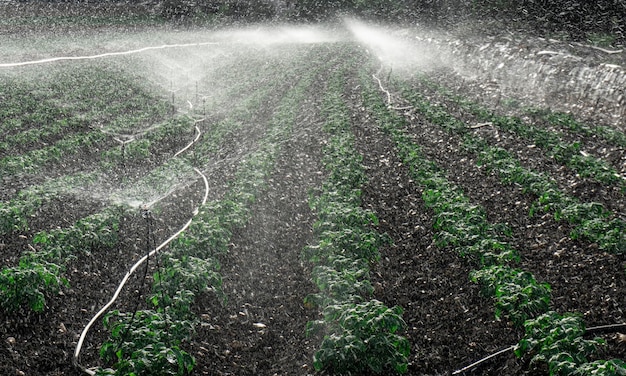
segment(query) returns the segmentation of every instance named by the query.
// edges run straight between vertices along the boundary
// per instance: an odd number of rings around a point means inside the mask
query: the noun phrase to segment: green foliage
[[[518,161],[511,156],[503,149],[495,147],[489,147],[480,153],[478,163],[486,166],[491,170],[497,171],[504,182],[520,184],[524,190],[538,197],[530,212],[532,216],[537,209],[554,212],[555,220],[565,220],[575,225],[571,234],[572,238],[584,238],[596,242],[601,249],[620,254],[626,250],[626,237],[623,230],[626,226],[626,222],[618,218],[609,218],[613,215],[598,203],[581,203],[561,191],[554,180],[542,174],[523,168]]]
[[[331,136],[324,148],[323,163],[329,174],[318,197],[310,196],[309,205],[319,218],[313,226],[319,241],[305,250],[306,258],[315,264],[311,277],[321,292],[305,298],[305,304],[321,307],[325,319],[307,323],[307,335],[319,330],[327,332],[319,349],[314,356],[314,366],[317,370],[330,369],[337,373],[370,371],[376,373],[381,373],[391,370],[402,373],[408,370],[409,341],[398,334],[406,328],[400,307],[389,308],[377,300],[367,300],[373,291],[369,277],[369,266],[380,259],[379,248],[390,240],[388,236],[380,234],[372,228],[379,223],[374,213],[361,207],[360,190],[366,179],[360,156],[355,150],[347,109],[339,93],[343,87],[342,72],[337,72],[331,83],[324,102],[325,130]]]
[[[402,318],[402,309],[398,307],[389,308],[379,301],[373,300],[358,304],[350,304],[342,306],[329,306],[325,311],[325,321],[331,323],[330,328],[331,334],[324,337],[321,347],[314,356],[314,366],[316,370],[330,369],[338,373],[360,373],[370,371],[379,374],[390,369],[402,374],[406,372],[410,349],[409,340],[397,334],[406,329],[406,324]]]
[[[24,231],[28,230],[28,216],[33,210],[27,206],[29,203],[24,204],[18,203],[8,203],[0,202],[0,234],[9,234],[15,232]]]
[[[622,376],[626,375],[626,362],[618,359],[613,359],[611,360],[599,360],[578,365],[573,368],[572,376]]]
[[[479,154],[477,163],[497,172],[504,183],[519,184],[525,192],[533,193],[537,198],[530,211],[531,216],[538,210],[553,211],[557,220],[563,219],[577,225],[571,237],[582,237],[598,243],[601,249],[617,253],[623,253],[625,249],[625,241],[622,229],[624,225],[623,221],[617,218],[606,220],[610,213],[603,209],[597,210],[601,205],[596,203],[581,204],[561,191],[555,181],[548,176],[524,168],[517,159],[504,149],[492,146],[470,134],[464,124],[446,111],[442,106],[434,105],[422,94],[411,90],[401,84],[405,96],[429,121],[463,137],[463,145],[468,151]],[[474,113],[482,120],[487,120],[506,130],[511,131],[531,140],[540,147],[548,151],[548,155],[578,172],[582,177],[590,177],[607,185],[626,186],[614,169],[602,160],[581,154],[579,142],[565,143],[558,132],[549,131],[524,123],[520,118],[505,116],[497,116],[487,109],[465,99],[456,97],[448,89],[440,87],[423,78],[423,82],[455,99],[462,108]],[[457,244],[458,240],[453,233],[444,235],[445,243]]]
[[[213,291],[221,294],[221,287],[222,281],[219,272],[219,263],[213,259],[204,259],[186,255],[182,255],[180,259],[174,258],[169,258],[165,260],[161,270],[155,273],[153,277],[153,283],[152,294],[149,299],[154,306],[162,308],[169,307],[178,312],[178,317],[186,317],[190,312],[190,307],[193,301],[198,294]]]
[[[605,343],[600,337],[590,340],[584,339],[585,329],[584,322],[579,314],[568,314],[560,315],[552,310],[534,319],[525,322],[525,335],[515,348],[515,352],[518,357],[530,355],[532,364],[544,363],[548,365],[550,375],[622,375],[626,370],[624,362],[619,360],[588,362],[588,357],[596,353],[599,347]]]
[[[574,132],[589,136],[598,137],[603,139],[608,142],[620,147],[626,147],[626,134],[616,129],[606,126],[591,126],[577,121],[571,114],[541,110],[530,110],[531,114],[540,116],[542,117],[551,123],[568,129]]]
[[[408,137],[404,133],[402,121],[391,114],[388,108],[380,105],[380,99],[366,94],[366,98],[371,98],[370,110],[380,119],[379,124],[395,141],[400,156],[409,167],[417,184],[423,186],[423,202],[434,211],[433,227],[436,232],[436,244],[441,247],[452,247],[462,255],[477,256],[483,267],[470,275],[471,279],[482,284],[484,293],[495,298],[496,318],[505,316],[515,324],[520,325],[527,319],[548,309],[550,301],[550,285],[537,283],[532,274],[503,265],[507,262],[520,260],[518,252],[500,238],[510,232],[506,226],[488,223],[482,208],[471,204],[462,191],[447,180],[443,173],[432,163],[421,157],[419,147]],[[444,122],[452,129],[456,128],[455,122],[442,112],[436,111],[433,120]],[[503,152],[494,149],[490,156],[497,161]],[[431,109],[429,104],[420,100],[417,104],[422,106],[425,111]],[[472,142],[475,147],[480,147],[480,143]],[[362,84],[367,88],[367,83],[363,79]],[[509,167],[517,168],[515,164]]]
[[[33,261],[21,260],[18,266],[10,268],[4,268],[0,273],[0,307],[5,310],[10,311],[16,311],[24,308],[28,308],[35,312],[41,312],[45,309],[46,296],[58,292],[61,285],[67,285],[67,281],[59,275],[61,267],[53,263]]]
[[[227,251],[233,229],[246,225],[250,215],[249,207],[266,185],[265,181],[274,167],[274,161],[291,130],[296,113],[292,109],[302,98],[302,89],[311,82],[304,78],[292,91],[293,96],[287,96],[266,135],[260,142],[259,148],[242,161],[235,176],[222,200],[206,202],[198,211],[187,230],[170,244],[170,255],[153,276],[152,292],[148,299],[156,311],[139,311],[134,314],[126,313],[114,313],[120,319],[114,324],[109,324],[109,315],[105,320],[105,324],[111,331],[111,340],[101,347],[101,356],[112,368],[99,370],[99,374],[176,375],[189,374],[196,361],[181,349],[181,344],[189,339],[195,321],[192,306],[198,295],[213,291],[223,298],[217,255]],[[180,162],[181,168],[186,166],[182,160],[172,160],[171,165],[175,168]],[[159,177],[158,171],[152,175]]]
[[[73,225],[67,228],[61,228],[49,231],[44,231],[37,233],[33,239],[33,243],[40,248],[38,252],[27,255],[33,259],[64,260],[73,257],[78,253],[85,252],[92,252],[100,250],[109,249],[115,246],[119,240],[118,234],[120,217],[124,213],[121,208],[112,207],[106,210],[82,219],[78,221]]]
[[[46,165],[52,163],[59,162],[64,158],[71,156],[76,156],[82,149],[91,147],[105,140],[106,135],[99,131],[92,131],[87,133],[66,137],[57,142],[52,145],[32,150],[22,154],[8,156],[0,159],[0,169],[6,176],[22,173],[28,173],[32,174],[37,173]]]
[[[374,291],[369,280],[369,268],[365,265],[358,265],[358,261],[353,261],[351,266],[338,269],[335,264],[331,266],[321,265],[315,266],[312,272],[312,278],[315,283],[324,296],[333,301],[350,301],[359,300],[361,296],[369,296]]]
[[[108,314],[104,319],[104,326],[111,331],[111,340],[104,343],[101,348],[100,353],[105,362],[112,365],[114,369],[98,370],[98,375],[187,375],[193,368],[196,360],[189,354],[180,348],[181,343],[189,338],[193,331],[193,321],[175,319],[164,311],[136,311],[136,314],[126,314],[115,311]]]
[[[528,319],[548,310],[550,302],[550,286],[546,283],[541,284],[537,282],[532,274],[521,270],[500,265],[493,265],[471,272],[470,278],[473,282],[482,284],[483,293],[487,296],[494,296],[496,303],[496,318],[500,318],[503,314],[507,317],[515,324],[520,326]]]
[[[62,285],[67,285],[67,281],[61,277],[63,263],[80,252],[88,252],[111,248],[118,242],[117,232],[120,212],[113,209],[81,219],[69,228],[56,229],[48,232],[42,231],[35,235],[33,243],[40,250],[24,252],[17,267],[5,267],[0,273],[0,308],[11,311],[27,306],[34,311],[39,312],[45,308],[45,295],[57,292]]]

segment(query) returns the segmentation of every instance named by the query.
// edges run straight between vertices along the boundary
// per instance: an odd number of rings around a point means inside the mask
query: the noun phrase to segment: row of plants
[[[99,368],[96,375],[182,375],[190,373],[195,364],[195,359],[181,347],[191,339],[198,320],[191,308],[198,294],[214,291],[223,297],[217,255],[227,252],[233,230],[246,224],[250,216],[249,207],[264,188],[283,143],[290,136],[304,92],[311,82],[311,77],[305,77],[285,95],[258,149],[252,152],[242,161],[228,190],[221,200],[214,200],[202,205],[188,229],[170,245],[170,251],[153,277],[152,292],[148,299],[151,309],[123,313],[115,311],[107,315],[104,321],[105,325],[111,332],[110,339],[101,346],[100,355],[109,368]]]
[[[517,357],[529,357],[532,365],[540,368],[543,364],[547,365],[550,375],[588,375],[592,374],[617,375],[626,371],[626,364],[619,359],[589,361],[604,343],[602,338],[584,339],[585,326],[579,313],[560,314],[550,310],[550,284],[537,282],[532,274],[509,265],[519,261],[519,252],[506,242],[507,230],[503,225],[487,223],[483,209],[471,203],[460,189],[446,179],[445,173],[421,154],[420,148],[406,131],[406,121],[387,107],[367,76],[363,73],[361,82],[367,107],[377,120],[380,128],[394,140],[399,157],[408,166],[415,181],[423,190],[422,197],[425,203],[434,213],[433,227],[436,232],[436,245],[455,249],[462,257],[469,257],[481,267],[470,273],[471,281],[481,284],[483,293],[495,300],[495,318],[506,317],[516,326],[524,328],[525,334],[515,348]]]
[[[31,186],[19,192],[12,200],[4,202],[0,202],[0,236],[5,236],[17,232],[24,232],[29,230],[29,219],[45,201],[48,201],[60,195],[62,191],[68,188],[88,185],[94,182],[99,175],[94,172],[89,173],[81,173],[73,175],[67,175],[57,179],[49,180],[41,184]]]
[[[61,286],[68,285],[67,281],[63,276],[65,263],[79,254],[104,252],[113,248],[118,242],[118,234],[121,217],[125,215],[125,210],[121,207],[110,207],[105,210],[82,219],[69,227],[40,232],[36,234],[28,251],[24,252],[20,258],[18,265],[10,267],[4,267],[0,272],[0,308],[6,311],[27,311],[42,312],[46,306],[46,297],[58,292]]]
[[[48,165],[52,163],[57,163],[81,153],[85,150],[102,148],[112,138],[108,134],[98,130],[91,131],[64,138],[52,145],[20,154],[10,156],[0,159],[0,169],[6,176],[26,173],[35,174],[39,172]],[[102,168],[107,169],[119,164],[134,160],[139,161],[147,159],[153,154],[153,150],[166,142],[170,143],[190,128],[191,119],[184,117],[179,117],[166,120],[157,125],[144,135],[140,136],[132,141],[115,146],[100,152]]]
[[[11,150],[21,150],[30,148],[38,142],[60,136],[66,132],[80,131],[86,125],[74,119],[67,119],[63,118],[49,121],[42,120],[40,119],[36,120],[41,127],[29,129],[19,133],[9,135],[0,142],[0,156],[7,156]],[[18,129],[22,126],[14,123],[11,127],[14,129]]]
[[[594,202],[582,202],[560,190],[557,183],[547,175],[524,168],[516,159],[503,149],[491,147],[487,147],[479,152],[478,163],[498,173],[502,182],[509,184],[516,184],[522,187],[524,192],[532,194],[537,198],[530,210],[531,217],[537,211],[553,212],[556,221],[565,220],[574,226],[569,235],[573,239],[579,238],[596,243],[599,249],[618,254],[626,253],[626,222],[605,208],[602,204]]]
[[[75,63],[71,70],[61,66],[52,74],[48,73],[49,79],[44,81],[36,92],[49,93],[51,97],[50,102],[55,103],[76,117],[83,119],[88,123],[113,133],[134,133],[134,129],[142,129],[148,124],[157,123],[166,118],[172,111],[171,104],[166,100],[155,94],[162,90],[149,84],[144,75],[130,71],[123,62],[118,65],[115,61]],[[50,67],[42,68],[50,71]]]
[[[496,298],[496,317],[505,317],[517,325],[521,325],[527,319],[548,309],[550,298],[550,287],[546,284],[538,283],[532,275],[507,265],[519,261],[520,255],[505,239],[511,235],[509,228],[502,224],[492,224],[487,221],[484,209],[470,201],[461,189],[449,181],[442,170],[423,156],[419,147],[404,130],[406,123],[404,119],[387,108],[366,78],[362,77],[363,94],[367,107],[378,121],[378,125],[394,141],[399,157],[410,169],[411,175],[423,190],[422,197],[426,206],[432,209],[434,213],[433,227],[436,232],[435,243],[438,247],[449,247],[455,249],[462,257],[468,257],[480,265],[481,269],[472,274],[472,279],[482,284],[487,295]]]
[[[573,238],[581,238],[596,243],[600,249],[620,254],[626,252],[626,223],[599,203],[595,202],[580,202],[577,198],[570,196],[561,190],[555,180],[545,174],[528,169],[522,166],[518,159],[502,148],[490,145],[482,139],[472,134],[470,130],[463,122],[447,112],[445,108],[431,103],[422,95],[403,86],[404,95],[414,107],[418,111],[433,124],[440,126],[450,133],[457,134],[463,138],[463,148],[478,155],[478,163],[499,174],[503,183],[520,185],[524,192],[534,195],[536,199],[530,210],[532,216],[536,210],[552,211],[556,220],[564,220],[572,224],[574,228],[569,235]]]
[[[367,178],[361,164],[362,156],[355,151],[349,111],[342,98],[345,76],[343,71],[338,71],[328,85],[323,108],[325,119],[323,128],[330,138],[324,146],[323,164],[329,175],[316,196],[312,195],[309,200],[310,207],[318,216],[313,228],[317,237],[316,243],[305,249],[305,257],[314,265],[311,275],[320,292],[306,297],[305,304],[318,306],[323,318],[307,323],[308,335],[319,332],[324,334],[320,348],[314,355],[314,368],[319,371],[326,369],[342,374],[369,372],[380,373],[392,371],[403,373],[407,372],[410,347],[408,340],[400,334],[406,329],[401,307],[388,307],[383,303],[371,297],[373,289],[369,280],[370,266],[378,262],[380,258],[379,248],[389,242],[389,238],[372,228],[378,223],[375,214],[361,207],[361,190]]]
[[[113,167],[132,162],[139,162],[152,156],[151,146],[157,143],[163,143],[182,134],[189,128],[190,119],[182,118],[170,120],[156,128],[144,138],[127,144],[106,150],[101,153],[100,170],[87,173],[79,173],[72,175],[67,175],[54,179],[49,180],[39,185],[32,186],[19,192],[16,197],[8,201],[0,202],[0,211],[3,215],[0,221],[0,234],[7,234],[26,231],[29,227],[28,218],[44,203],[59,195],[63,191],[68,192],[93,182],[101,175]],[[52,153],[55,161],[68,157],[68,153],[77,153],[78,149],[86,146],[75,139],[65,139],[60,142],[67,146],[67,153],[61,153],[55,146],[46,149],[51,153],[32,153],[38,156],[32,159],[25,155],[11,157],[14,162],[19,161],[21,172],[36,172],[34,167],[43,168],[45,163],[51,162],[50,158],[46,158]],[[108,136],[96,130],[90,135],[98,135],[93,139],[87,137],[91,146],[104,141]],[[79,145],[72,142],[77,141]]]
[[[66,76],[63,72],[53,75],[58,81],[46,81],[37,85],[26,80],[8,83],[15,86],[31,88],[32,92],[24,93],[20,90],[14,93],[17,97],[3,105],[3,117],[13,130],[20,129],[18,133],[13,134],[6,142],[20,140],[33,145],[42,144],[39,148],[33,149],[21,154],[13,153],[0,159],[0,169],[6,176],[24,173],[37,173],[49,163],[60,162],[67,158],[74,156],[82,150],[97,149],[110,137],[99,129],[92,129],[69,136],[65,134],[51,145],[47,145],[38,138],[66,132],[69,124],[85,129],[84,124],[101,124],[103,128],[120,129],[132,132],[133,128],[146,122],[152,122],[165,116],[165,102],[155,99],[145,86],[138,84],[137,79],[109,68],[91,67],[73,70],[74,76]],[[13,151],[14,144],[7,144],[7,151]],[[116,125],[123,124],[123,129]],[[113,75],[116,79],[110,80]]]
[[[132,140],[124,142],[101,153],[100,163],[102,170],[109,170],[117,166],[125,166],[132,163],[141,163],[160,153],[160,149],[169,149],[174,145],[182,144],[185,139],[189,139],[191,134],[190,130],[196,131],[192,126],[194,122],[191,118],[184,116],[179,116],[164,121],[157,124],[144,134],[136,135]]]
[[[90,124],[97,124],[105,128],[115,130],[119,127],[126,130],[132,129],[141,124],[153,122],[166,116],[170,109],[167,102],[155,101],[154,89],[146,86],[144,79],[125,70],[111,65],[90,63],[85,65],[77,64],[69,73],[62,68],[46,67],[45,73],[34,79],[26,75],[5,76],[1,78],[0,84],[3,94],[3,101],[0,105],[0,126],[3,131],[21,138],[20,133],[35,134],[40,131],[50,135],[56,134],[56,130],[64,132],[66,127],[58,127],[66,121],[71,126]],[[31,140],[41,144],[43,140]]]
[[[186,162],[179,158],[175,158],[155,169],[126,189],[111,195],[110,200],[118,203],[109,206],[97,213],[79,220],[70,227],[38,232],[33,238],[31,248],[21,256],[18,265],[3,268],[0,284],[1,297],[0,307],[7,310],[15,310],[27,308],[40,313],[45,307],[45,296],[55,294],[60,287],[68,284],[63,276],[66,263],[76,255],[107,250],[115,246],[118,241],[117,236],[120,220],[128,211],[132,204],[157,199],[169,193],[173,185],[188,178],[192,171]],[[36,209],[28,205],[39,205],[43,201],[51,198],[39,195],[59,195],[54,189],[67,189],[67,185],[77,185],[88,184],[98,179],[98,173],[80,175],[66,176],[67,179],[50,181],[46,184],[31,187],[20,194],[24,201],[12,201],[14,205],[8,208],[15,217],[3,218],[4,223],[11,231],[18,227],[21,231],[28,227],[27,217]]]
[[[62,276],[64,259],[49,259],[45,262],[20,261],[18,266],[5,268],[4,273],[6,284],[13,287],[6,287],[7,295],[6,302],[3,306],[12,309],[23,303],[36,311],[43,310],[45,305],[44,296],[55,293],[66,282]],[[28,218],[46,201],[58,195],[63,191],[68,192],[96,181],[108,169],[104,163],[101,167],[102,171],[85,174],[70,175],[57,179],[50,180],[43,184],[30,187],[19,194],[17,198],[7,203],[0,203],[2,213],[2,230],[4,234],[26,231],[28,227]],[[188,164],[176,158],[156,168],[143,178],[135,182],[127,188],[109,197],[112,202],[133,205],[138,202],[145,202],[160,198],[178,182],[185,182],[192,171]],[[253,113],[245,108],[257,108],[260,103],[268,98],[269,90],[264,90],[259,86],[260,95],[254,94],[250,96],[255,100],[240,102],[234,110],[243,121],[249,120]],[[194,154],[194,161],[208,156],[204,151],[218,150],[223,133],[216,137],[211,137],[211,142],[204,143],[214,145],[206,150],[197,147]],[[168,127],[162,127],[154,131],[166,138],[172,135]],[[188,119],[170,122],[175,127],[184,127],[188,123]],[[127,153],[126,158],[130,160],[132,153]],[[45,235],[41,234],[36,239],[44,239]],[[27,283],[29,288],[21,288]],[[70,252],[74,249],[68,248]]]
[[[0,159],[0,171],[4,176],[8,176],[27,173],[34,174],[42,170],[46,164],[59,162],[66,158],[75,156],[85,149],[90,148],[94,148],[107,140],[108,136],[97,130],[79,134],[59,140],[55,144],[21,154],[8,156]]]
[[[151,145],[184,135],[190,121],[188,117],[176,117],[161,124],[137,140],[102,151],[98,170],[87,173],[82,172],[48,180],[41,184],[29,187],[21,191],[10,201],[0,202],[0,235],[6,235],[16,232],[23,232],[29,230],[28,219],[41,205],[57,196],[62,192],[71,192],[93,182],[112,168],[134,162],[140,162],[150,157]],[[202,132],[202,138],[194,152],[198,157],[207,152],[217,151],[226,133],[232,134],[241,126],[244,119],[249,119],[252,113],[250,108],[257,108],[267,101],[271,93],[271,88],[256,82],[266,79],[270,72],[273,76],[286,73],[267,63],[264,70],[258,70],[254,79],[239,81],[230,86],[223,102],[227,101],[244,93],[248,95],[241,101],[236,101],[229,118],[211,125],[211,132]],[[114,87],[104,86],[103,78],[104,72],[97,68],[92,76],[99,77],[95,82],[88,81],[100,89],[106,89],[115,94]],[[126,130],[107,125],[106,130],[122,132]],[[232,75],[232,69],[221,73]],[[212,107],[219,107],[221,103],[212,103]],[[12,117],[20,111],[15,110]],[[149,108],[147,113],[154,113]],[[46,107],[51,111],[54,107]],[[6,112],[12,106],[7,106]],[[82,111],[79,107],[76,111]]]
[[[622,148],[626,148],[626,134],[612,127],[600,125],[590,125],[579,121],[571,114],[560,112],[556,112],[544,109],[529,109],[528,112],[531,115],[540,117],[552,124],[569,130],[574,133],[581,134],[588,137],[597,137],[602,139],[608,143]]]
[[[451,99],[462,109],[471,113],[481,122],[488,122],[501,129],[515,134],[532,142],[536,146],[546,151],[548,157],[552,158],[557,162],[570,168],[582,177],[592,179],[605,185],[619,187],[623,193],[626,193],[626,180],[608,163],[601,159],[582,152],[580,141],[567,142],[562,139],[564,135],[560,132],[546,129],[526,122],[516,116],[498,115],[494,111],[464,97],[455,94],[447,88],[436,84],[425,77],[421,77],[420,81]],[[545,116],[554,122],[569,124],[571,128],[578,130],[584,128],[580,124],[575,122],[571,116],[559,115],[550,113]],[[615,130],[607,127],[599,128],[595,127],[596,131],[602,128],[604,136],[619,143],[626,141],[626,137]]]
[[[0,87],[3,93],[3,101],[0,107],[0,131],[6,135],[17,136],[20,132],[37,129],[37,125],[46,124],[50,124],[55,127],[59,126],[58,122],[67,116],[68,111],[53,106],[48,99],[33,92],[34,88],[30,85],[25,85],[21,79],[19,83],[14,80],[9,79],[0,80]]]

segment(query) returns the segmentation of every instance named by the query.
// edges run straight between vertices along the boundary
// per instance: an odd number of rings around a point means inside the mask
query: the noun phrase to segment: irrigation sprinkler
[[[72,364],[78,369],[89,375],[95,375],[96,371],[92,368],[88,368],[80,364],[79,359],[82,346],[90,329],[97,320],[111,307],[118,297],[129,278],[137,269],[142,263],[147,261],[150,256],[154,255],[183,233],[191,224],[193,219],[199,212],[200,207],[206,204],[208,199],[209,189],[208,179],[198,168],[194,167],[194,171],[201,177],[204,183],[205,191],[202,201],[192,213],[191,217],[179,230],[158,246],[154,248],[150,247],[150,237],[153,218],[152,212],[148,209],[158,200],[142,206],[141,215],[147,220],[146,254],[134,264],[124,276],[120,282],[111,299],[95,314],[84,328],[78,340],[72,360]],[[196,126],[197,136],[193,141],[184,148],[174,155],[179,155],[191,147],[200,137],[201,133],[200,129]],[[115,138],[118,142],[124,144],[132,141],[136,138],[132,137],[131,139],[125,141]],[[206,120],[205,119],[196,120],[194,124]]]
[[[87,368],[80,364],[79,359],[82,346],[91,327],[104,313],[108,311],[112,304],[115,302],[129,278],[149,257],[155,254],[164,248],[172,241],[182,234],[191,224],[193,219],[199,212],[199,208],[204,205],[208,199],[209,187],[207,178],[199,169],[193,168],[196,172],[203,179],[205,187],[205,193],[202,201],[194,211],[192,217],[175,233],[157,247],[151,250],[134,264],[125,275],[121,281],[109,302],[108,302],[94,315],[82,331],[77,344],[72,361],[72,362],[75,367],[92,376],[96,374],[94,370]]]
[[[131,143],[129,142],[135,141],[135,137],[133,136],[129,136],[129,138],[125,141],[120,139],[114,136],[114,140],[120,143],[121,143],[121,164],[123,169],[126,169],[125,158],[125,152],[126,144]]]

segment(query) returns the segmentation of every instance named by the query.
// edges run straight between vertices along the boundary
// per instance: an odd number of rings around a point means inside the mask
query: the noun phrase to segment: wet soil
[[[199,297],[194,308],[201,321],[192,342],[184,345],[197,362],[193,375],[313,375],[312,357],[320,343],[319,338],[304,336],[306,322],[319,318],[319,311],[304,306],[303,299],[317,289],[310,279],[309,266],[301,256],[302,249],[313,240],[314,215],[306,204],[310,190],[321,185],[325,175],[321,166],[323,137],[320,111],[328,70],[313,85],[297,118],[295,135],[284,145],[268,184],[251,208],[250,221],[234,233],[227,253],[220,258],[225,303],[210,293]],[[369,180],[363,190],[363,206],[375,212],[380,220],[377,230],[387,233],[394,242],[381,250],[381,262],[372,268],[371,279],[375,287],[374,296],[389,306],[398,305],[403,308],[411,350],[408,375],[444,375],[517,342],[523,334],[504,320],[495,320],[492,301],[482,296],[478,285],[469,282],[469,272],[477,266],[456,254],[454,250],[436,247],[433,241],[432,214],[421,199],[422,190],[410,177],[408,168],[398,159],[393,145],[364,108],[356,79],[356,67],[352,66],[344,97],[352,111],[353,132]],[[527,216],[533,198],[514,186],[504,186],[495,176],[475,165],[475,156],[462,150],[459,139],[447,134],[416,113],[406,112],[407,130],[422,147],[423,154],[446,170],[447,177],[461,188],[472,201],[484,207],[490,222],[506,223],[512,230],[511,243],[523,254],[519,267],[552,286],[552,308],[560,312],[580,311],[588,326],[626,322],[626,285],[624,256],[600,252],[595,245],[568,238],[570,228],[547,215]],[[45,313],[0,313],[0,375],[82,375],[71,363],[80,332],[93,314],[106,302],[131,264],[146,252],[146,222],[139,213],[125,215],[120,230],[121,245],[114,249],[101,250],[98,254],[81,254],[65,267],[71,286],[49,298]],[[199,181],[168,197],[156,217],[154,243],[165,239],[189,218],[191,210],[203,195],[204,185]],[[526,362],[507,352],[467,374],[496,375],[535,375]],[[133,310],[136,301],[146,298],[143,270],[132,277],[119,299],[118,309]],[[81,363],[92,366],[99,364],[98,349],[108,334],[99,326],[94,328],[82,350]],[[234,172],[233,164],[224,163],[223,167],[210,169],[211,196],[217,199]],[[626,346],[614,334],[606,334],[608,346],[601,357],[626,359]],[[254,149],[256,137],[243,137],[250,142],[239,145],[234,134],[228,147],[222,148],[220,158],[226,161],[241,148]],[[73,220],[94,210],[93,204],[76,200],[63,208]],[[547,166],[549,174],[582,184],[575,175]],[[266,121],[276,103],[271,102],[258,112],[258,122]],[[43,217],[52,218],[59,203],[53,202],[41,209]],[[527,146],[513,137],[503,147],[523,149]],[[526,153],[529,162],[547,164],[541,155]],[[60,217],[57,222],[35,223],[38,228],[63,224]],[[471,95],[472,90],[460,88],[458,94]],[[14,248],[27,245],[11,238]],[[471,115],[460,113],[461,117],[471,122]]]

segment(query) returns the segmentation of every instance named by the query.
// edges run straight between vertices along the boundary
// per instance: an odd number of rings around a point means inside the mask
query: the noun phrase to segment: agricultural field
[[[343,374],[618,375],[626,373],[626,55],[622,52],[514,34],[487,36],[468,32],[380,27],[353,19],[322,26],[254,26],[208,30],[143,25],[137,29],[73,27],[61,36],[36,28],[29,34],[7,32],[0,55],[0,375],[290,375]],[[468,368],[473,363],[501,350],[500,354]]]

